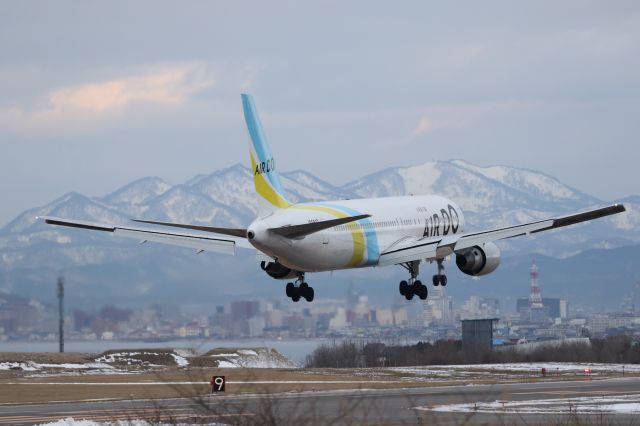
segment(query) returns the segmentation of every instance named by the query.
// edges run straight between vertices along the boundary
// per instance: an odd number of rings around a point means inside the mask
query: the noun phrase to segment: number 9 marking
[[[214,376],[211,383],[214,392],[225,392],[225,385],[226,383],[225,376]]]

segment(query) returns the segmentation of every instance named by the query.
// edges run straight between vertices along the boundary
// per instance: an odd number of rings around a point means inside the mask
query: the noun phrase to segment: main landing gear
[[[399,287],[400,294],[408,300],[412,300],[414,295],[416,295],[422,300],[426,300],[428,296],[428,291],[426,286],[421,281],[417,279],[420,261],[414,261],[400,264],[403,267],[410,273],[410,277],[408,281],[401,281]],[[440,285],[445,286],[447,285],[447,278],[444,272],[444,267],[443,263],[444,259],[436,259],[437,265],[437,274],[433,276],[433,285],[436,286]]]
[[[314,298],[314,289],[305,282],[304,281],[304,274],[300,274],[295,282],[296,283],[289,282],[286,286],[286,295],[291,298],[293,302],[298,302],[302,297],[308,302],[312,302]]]
[[[428,296],[428,291],[426,286],[419,280],[417,278],[419,271],[419,261],[413,261],[411,262],[400,264],[409,272],[411,276],[408,282],[404,280],[400,282],[399,287],[400,294],[404,296],[408,300],[412,300],[414,295],[416,295],[422,300],[426,300]]]

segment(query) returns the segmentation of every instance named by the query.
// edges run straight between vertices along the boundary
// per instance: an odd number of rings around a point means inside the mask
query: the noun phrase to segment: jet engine
[[[496,270],[500,263],[500,251],[497,245],[492,242],[482,244],[481,246],[475,246],[456,253],[456,264],[463,273],[473,276],[479,276],[488,274]]]
[[[271,262],[261,261],[261,267],[267,274],[273,278],[278,279],[284,279],[297,277],[298,275],[297,271],[294,271],[287,267],[277,262]]]

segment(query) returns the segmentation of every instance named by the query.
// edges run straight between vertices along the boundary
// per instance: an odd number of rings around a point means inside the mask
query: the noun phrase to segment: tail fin
[[[276,168],[274,158],[269,148],[251,95],[245,94],[241,94],[242,100],[244,115],[250,139],[249,147],[252,171],[254,179],[255,189],[259,197],[259,212],[260,216],[266,215],[278,209],[285,208],[292,205],[287,199]]]

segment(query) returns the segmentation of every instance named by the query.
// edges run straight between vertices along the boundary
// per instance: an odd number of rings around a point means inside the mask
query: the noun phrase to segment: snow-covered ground
[[[640,414],[640,393],[630,395],[564,398],[552,399],[517,401],[500,401],[442,405],[431,407],[416,407],[416,409],[444,412],[464,412],[518,414],[596,414]]]
[[[62,363],[58,364],[46,363],[38,363],[31,361],[26,361],[24,362],[4,362],[0,363],[0,370],[12,370],[33,371],[37,371],[49,369],[78,370],[95,370],[109,372],[113,372],[115,368],[105,363],[100,362],[88,363]]]
[[[590,370],[589,374],[594,375],[618,373],[629,373],[636,374],[640,373],[640,364],[615,364],[593,363],[564,363],[550,362],[548,363],[513,363],[491,364],[453,365],[447,365],[416,367],[400,367],[390,368],[390,370],[402,373],[410,373],[436,379],[449,378],[458,378],[468,376],[514,376],[531,375],[540,376],[542,368],[545,368],[547,376],[562,375],[585,375],[585,368]]]
[[[217,361],[218,368],[294,368],[295,364],[278,352],[269,348],[255,348],[253,349],[222,349],[209,353],[207,356]]]

